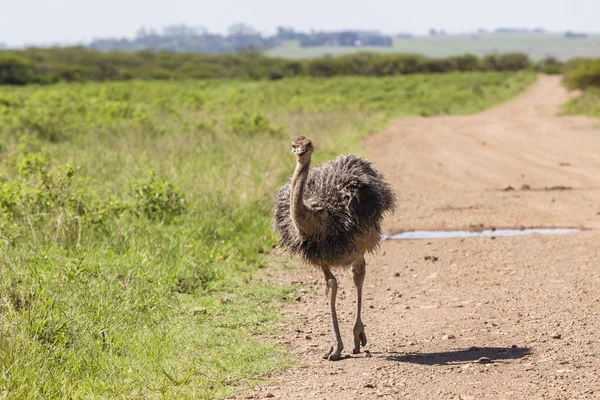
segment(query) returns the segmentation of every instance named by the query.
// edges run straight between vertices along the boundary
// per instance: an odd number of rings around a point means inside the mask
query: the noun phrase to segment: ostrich
[[[316,168],[310,170],[311,156],[314,150],[311,140],[303,135],[292,141],[292,151],[298,158],[293,176],[279,191],[275,199],[273,229],[280,234],[280,243],[289,253],[301,256],[307,263],[320,268],[323,272],[329,299],[333,336],[333,343],[323,358],[339,361],[343,347],[336,314],[337,281],[330,269],[336,267],[350,266],[357,292],[357,313],[353,330],[354,340],[353,354],[358,354],[367,341],[361,316],[362,288],[365,276],[365,253],[374,251],[381,241],[381,223],[385,214],[395,209],[395,195],[390,187],[367,160],[353,155],[343,155]]]

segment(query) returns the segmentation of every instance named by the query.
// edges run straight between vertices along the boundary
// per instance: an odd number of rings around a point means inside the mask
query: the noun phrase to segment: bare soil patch
[[[329,314],[320,272],[306,267],[283,273],[273,271],[270,280],[296,284],[305,292],[296,304],[284,310],[290,319],[281,326],[281,335],[272,337],[289,346],[302,359],[302,366],[273,377],[266,386],[241,394],[237,398],[336,399],[410,398],[417,399],[600,399],[600,154],[600,122],[586,117],[558,117],[559,106],[573,95],[563,88],[558,77],[542,76],[522,97],[477,115],[461,117],[414,118],[397,121],[385,131],[365,140],[371,158],[393,185],[399,197],[399,209],[386,223],[386,233],[417,229],[468,229],[473,226],[498,227],[581,227],[587,230],[569,235],[455,239],[384,242],[379,253],[367,259],[363,317],[369,342],[364,353],[351,355],[352,329],[355,295],[350,272],[339,272],[338,311],[347,357],[337,363],[320,359],[330,338]],[[538,188],[543,190],[500,190],[508,186]]]

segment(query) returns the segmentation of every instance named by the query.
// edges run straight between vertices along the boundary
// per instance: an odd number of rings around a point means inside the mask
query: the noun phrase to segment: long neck
[[[298,161],[291,182],[291,192],[290,205],[291,217],[297,230],[303,235],[308,236],[314,233],[318,230],[317,219],[313,212],[304,204],[303,200],[304,190],[310,167],[310,160],[307,162],[302,162]]]

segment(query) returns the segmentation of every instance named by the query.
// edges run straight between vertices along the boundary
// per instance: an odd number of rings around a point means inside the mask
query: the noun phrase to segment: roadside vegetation
[[[600,88],[600,59],[591,59],[579,58],[569,61],[564,67],[565,77],[565,81],[568,87],[576,89]]]
[[[415,75],[376,79],[364,77],[300,78],[272,81],[202,80],[179,82],[116,82],[17,87],[2,87],[0,94],[0,398],[115,398],[120,397],[221,398],[265,373],[283,368],[292,361],[278,345],[253,338],[272,331],[280,303],[294,297],[293,290],[264,283],[258,278],[276,239],[270,229],[271,201],[279,185],[290,176],[294,164],[288,148],[290,137],[303,133],[315,138],[318,163],[345,151],[360,152],[359,140],[397,116],[471,113],[510,99],[536,79],[530,72],[474,73],[433,75]]]
[[[568,103],[563,108],[566,114],[582,114],[596,117],[600,117],[600,59],[574,59],[565,65],[565,83],[569,88],[583,90],[582,94]]]
[[[574,115],[586,115],[594,117],[600,117],[600,88],[590,88],[586,90],[579,96],[564,105],[563,110],[565,114]]]

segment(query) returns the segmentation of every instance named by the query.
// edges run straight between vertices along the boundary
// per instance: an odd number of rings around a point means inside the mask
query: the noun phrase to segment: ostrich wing
[[[305,204],[315,212],[320,214],[325,222],[318,234],[303,238],[295,228],[290,213],[290,181],[283,186],[276,197],[274,207],[274,230],[280,234],[280,241],[291,253],[300,255],[309,262],[325,262],[333,264],[346,258],[357,250],[355,238],[364,233],[375,230],[381,232],[381,223],[386,212],[392,211],[395,205],[395,195],[381,175],[374,169],[369,161],[353,155],[342,155],[336,159],[310,170],[305,189]]]

